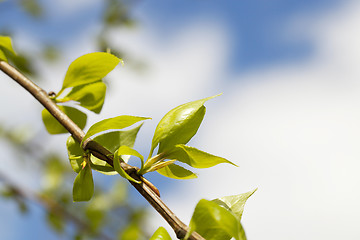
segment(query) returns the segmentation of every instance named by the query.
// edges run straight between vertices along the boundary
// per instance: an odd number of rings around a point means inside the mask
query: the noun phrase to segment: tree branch
[[[85,135],[85,134],[66,114],[61,111],[58,107],[49,97],[46,91],[38,86],[5,61],[0,61],[0,70],[1,70],[27,90],[31,94],[57,119],[59,123],[63,125],[74,138],[80,143]],[[156,188],[147,180],[137,174],[137,168],[130,165],[124,162],[121,162],[121,167],[131,176],[136,179],[141,181],[140,185],[131,181],[130,182],[135,188],[168,223],[173,229],[176,235],[179,239],[184,238],[188,230],[188,226],[181,221],[167,206],[160,198]],[[105,161],[113,167],[113,162],[112,153],[96,142],[88,138],[84,143],[83,148],[88,150],[95,156]],[[193,232],[189,238],[191,240],[205,240],[198,233]]]
[[[43,206],[47,211],[55,214],[68,220],[73,222],[79,229],[86,231],[91,231],[91,227],[84,221],[80,218],[75,215],[60,204],[52,199],[44,195],[36,193],[20,187],[14,183],[6,176],[0,171],[0,182],[2,182],[13,192],[20,198],[25,200],[29,200],[37,203]],[[104,240],[111,240],[111,238],[102,232],[97,232],[97,237]]]

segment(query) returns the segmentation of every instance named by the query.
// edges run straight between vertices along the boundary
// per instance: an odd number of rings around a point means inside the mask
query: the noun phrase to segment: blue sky
[[[220,22],[230,35],[231,53],[229,57],[229,67],[234,71],[246,71],[284,61],[294,61],[308,57],[313,51],[311,39],[302,38],[288,40],[283,35],[288,27],[288,22],[292,20],[295,16],[320,12],[332,9],[344,1],[333,0],[301,1],[290,1],[286,0],[268,1],[256,0],[258,1],[160,1],[154,2],[139,1],[134,4],[133,14],[139,21],[141,26],[150,27],[165,38],[173,35],[186,24],[202,19],[206,19],[214,23]],[[91,1],[88,6],[83,5],[82,9],[68,13],[59,11],[50,5],[48,12],[45,11],[45,21],[35,19],[30,17],[19,8],[14,1],[5,1],[0,9],[1,15],[0,29],[16,29],[16,31],[25,31],[32,35],[42,44],[70,44],[77,35],[81,34],[83,30],[95,25],[101,20],[101,11],[104,5],[99,1]],[[46,6],[49,2],[44,1]]]
[[[127,66],[118,69],[110,76],[112,89],[107,99],[101,116],[90,115],[92,122],[120,113],[154,117],[143,126],[137,149],[146,156],[149,147],[141,145],[142,141],[150,142],[155,125],[169,109],[185,102],[224,92],[222,96],[208,102],[205,119],[197,135],[190,143],[201,149],[227,158],[241,167],[237,168],[221,166],[205,171],[199,171],[199,179],[176,184],[175,180],[160,186],[164,199],[185,222],[191,217],[192,209],[200,198],[213,198],[246,192],[258,187],[258,191],[247,204],[243,219],[249,240],[276,239],[359,239],[360,233],[356,225],[360,210],[358,206],[360,195],[357,190],[360,183],[358,174],[360,154],[358,150],[360,130],[359,123],[360,89],[358,63],[360,59],[358,30],[360,6],[357,1],[176,1],[136,2],[133,13],[140,26],[134,30],[115,30],[110,33],[113,45],[125,48],[129,55],[144,60],[149,66],[143,74],[135,73]],[[80,1],[53,1],[48,10],[49,20],[45,22],[33,20],[12,6],[14,2],[6,1],[0,5],[0,31],[10,24],[14,30],[15,42],[20,48],[32,47],[54,41],[62,45],[65,60],[48,69],[44,69],[41,78],[54,80],[42,83],[45,89],[58,89],[59,82],[71,60],[87,52],[95,50],[95,44],[88,40],[98,32],[100,15],[101,0]],[[0,95],[12,103],[14,109],[25,109],[20,112],[14,112],[5,105],[0,103],[4,115],[0,119],[19,123],[30,122],[36,129],[43,130],[31,97],[26,98],[26,108],[14,96],[19,88],[5,82]],[[164,183],[164,178],[150,174],[150,179],[156,184]],[[154,214],[151,218],[154,226],[166,224]],[[40,216],[31,221],[42,229],[41,213],[37,212]],[[27,219],[16,218],[18,224],[25,227],[28,223]],[[61,145],[64,140],[60,137],[53,140],[52,146]],[[11,7],[12,11],[7,11],[3,6]],[[179,201],[179,196],[188,196]],[[177,193],[170,192],[176,187]]]

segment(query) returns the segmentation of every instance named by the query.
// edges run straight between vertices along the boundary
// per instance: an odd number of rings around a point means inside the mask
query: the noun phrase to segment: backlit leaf
[[[177,150],[176,148],[173,152],[172,151],[168,157],[171,159],[175,159],[179,161],[187,164],[195,168],[208,168],[216,165],[222,163],[227,163],[237,166],[224,158],[213,155],[195,148],[180,144],[176,146]]]
[[[171,238],[169,234],[166,230],[165,228],[161,227],[159,227],[152,236],[149,240],[171,240]]]
[[[119,173],[119,175],[126,179],[140,184],[140,181],[136,180],[126,173],[124,169],[121,167],[120,162],[122,160],[120,156],[121,155],[121,151],[119,154],[119,151],[116,151],[114,155],[114,159],[113,161],[114,165],[114,169]],[[121,146],[119,149],[120,150]]]
[[[105,133],[97,136],[93,139],[111,152],[115,152],[120,146],[127,146],[131,148],[134,146],[135,140],[138,132],[143,124],[140,125],[132,129],[124,131],[118,131]],[[92,169],[104,174],[109,175],[113,175],[117,173],[113,167],[104,161],[99,159],[92,155],[91,158],[91,165]],[[122,156],[122,160],[126,161],[131,157],[129,156]]]
[[[124,154],[126,156],[134,156],[138,157],[141,161],[141,166],[145,165],[144,164],[144,159],[142,155],[135,150],[125,145],[122,146],[120,146],[118,150],[118,155],[122,157],[122,159],[126,162],[128,162],[123,159]]]
[[[219,205],[224,207],[233,213],[238,219],[240,221],[242,216],[245,204],[247,200],[257,189],[254,190],[246,193],[245,193],[237,195],[228,196],[215,199],[213,201]]]
[[[85,160],[83,159],[84,153],[84,152],[80,145],[73,137],[74,136],[69,136],[66,142],[67,149],[68,153],[69,160],[72,168],[76,173],[79,173],[82,168],[81,163]]]
[[[159,153],[164,152],[172,148],[177,144],[186,144],[196,133],[203,119],[206,110],[203,104],[207,101],[217,96],[213,96],[211,97],[187,103],[179,106],[173,109],[166,114],[161,120],[157,126],[155,130],[154,136],[152,141],[151,154],[159,143]]]
[[[94,191],[94,184],[92,175],[92,171],[90,167],[90,165],[85,162],[84,161],[85,164],[83,165],[85,165],[81,170],[75,179],[73,187],[73,200],[74,202],[83,201],[89,201],[93,195]]]
[[[106,175],[116,175],[117,173],[113,167],[107,163],[107,162],[95,157],[96,156],[91,155],[90,160],[91,167],[92,169],[97,171]]]
[[[106,119],[96,123],[90,127],[85,136],[83,139],[83,141],[92,136],[96,134],[104,131],[118,129],[122,129],[130,126],[140,121],[145,120],[150,118],[122,115],[124,116],[120,116],[112,118]]]
[[[71,100],[79,102],[81,106],[90,110],[96,113],[100,113],[101,110],[105,99],[106,87],[106,86],[103,82],[99,81],[99,82],[92,83],[87,85],[83,85],[75,87],[64,97],[64,99],[69,100]]]
[[[115,152],[119,147],[123,145],[127,146],[131,148],[133,147],[138,133],[143,124],[140,124],[140,125],[132,129],[123,131],[119,131],[109,132],[96,136],[93,140],[99,143],[111,152]]]
[[[103,78],[118,65],[121,60],[115,56],[109,53],[101,52],[94,52],[96,53],[91,53],[81,56],[71,63],[67,71],[63,84],[62,89],[78,86],[95,82]]]
[[[69,133],[46,109],[43,109],[42,114],[42,119],[47,130],[50,134],[54,134]],[[74,108],[66,106],[57,106],[71,119],[82,129],[84,128],[86,124],[87,116],[86,114]]]
[[[5,51],[7,51],[15,55],[17,55],[16,54],[12,46],[11,39],[10,37],[6,36],[0,36],[0,60],[1,60],[7,61],[7,58],[5,54]]]
[[[208,240],[229,240],[233,237],[237,240],[242,240],[241,235],[241,225],[237,218],[231,212],[220,206],[214,202],[203,199],[198,202],[190,222],[189,226],[190,230],[186,237],[189,237],[190,233],[194,231],[198,232],[201,236]]]
[[[190,179],[197,178],[196,174],[195,174],[189,170],[186,169],[180,166],[175,164],[172,164],[158,170],[156,171],[160,174],[170,178],[179,179]]]

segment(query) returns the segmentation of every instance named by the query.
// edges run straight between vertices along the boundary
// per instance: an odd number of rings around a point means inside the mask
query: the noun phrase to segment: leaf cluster
[[[68,137],[66,144],[71,167],[77,174],[73,186],[73,202],[88,201],[94,196],[93,170],[110,175],[117,174],[130,181],[141,184],[139,180],[132,177],[122,167],[123,163],[127,163],[131,156],[139,158],[141,167],[136,169],[139,177],[147,173],[155,171],[167,177],[178,179],[187,179],[196,178],[196,174],[190,170],[181,166],[177,162],[192,168],[209,168],[221,163],[235,164],[224,158],[219,157],[187,145],[199,129],[206,111],[204,104],[218,95],[183,104],[169,111],[160,121],[157,126],[151,143],[149,156],[145,161],[142,155],[133,148],[137,135],[143,124],[139,123],[150,118],[144,117],[124,115],[102,120],[92,125],[86,133],[81,142],[77,142],[73,136]],[[105,101],[106,86],[102,79],[119,64],[122,60],[109,53],[99,52],[83,55],[70,64],[65,76],[62,87],[58,93],[50,94],[51,100],[83,130],[87,120],[87,114],[77,108],[86,109],[96,113],[100,112]],[[185,240],[195,231],[207,239],[214,240],[229,240],[233,238],[240,240],[246,239],[244,230],[240,222],[246,200],[257,190],[248,193],[220,198],[210,201],[203,199],[199,201],[194,211]],[[94,156],[84,145],[90,138],[108,150],[113,160],[112,165]],[[42,119],[49,134],[59,134],[68,132],[45,108],[42,112]],[[12,48],[10,38],[0,36],[0,60],[7,61],[5,52],[15,53]],[[150,239],[171,239],[165,229],[159,228]],[[61,175],[53,174],[51,180],[55,180]],[[134,229],[130,225],[129,232],[129,237]],[[96,212],[91,212],[95,217],[100,215]]]

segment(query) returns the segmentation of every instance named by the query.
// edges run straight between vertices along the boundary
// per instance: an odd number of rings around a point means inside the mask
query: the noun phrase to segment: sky
[[[184,222],[189,222],[194,207],[201,198],[209,199],[246,192],[258,188],[257,192],[248,200],[243,217],[243,224],[249,240],[276,239],[360,239],[360,231],[357,225],[357,219],[360,213],[359,203],[360,133],[360,69],[357,65],[360,58],[359,40],[360,4],[356,1],[258,1],[177,1],[137,2],[133,13],[141,24],[134,30],[119,29],[109,33],[112,44],[125,48],[129,57],[141,59],[147,66],[143,72],[135,72],[125,61],[125,67],[119,67],[109,75],[111,87],[102,114],[90,116],[92,121],[123,114],[149,116],[154,119],[144,124],[136,148],[144,155],[148,155],[152,135],[157,123],[166,112],[177,105],[221,93],[222,95],[206,103],[207,111],[204,121],[190,145],[228,159],[240,166],[220,165],[210,169],[196,171],[199,175],[198,179],[185,181],[168,180],[155,174],[150,174],[149,179],[159,186],[163,199]],[[28,20],[26,29],[19,26],[26,17],[20,12],[14,12],[15,43],[24,48],[54,39],[64,46],[65,59],[50,69],[43,69],[42,79],[57,79],[43,83],[43,88],[56,90],[69,63],[82,54],[92,51],[96,46],[88,39],[100,29],[96,19],[100,1],[92,0],[86,6],[86,10],[95,14],[84,14],[83,1],[55,1],[49,8],[52,17],[44,28]],[[41,129],[35,109],[41,109],[25,94],[16,97],[26,100],[26,109],[21,101],[14,101],[18,90],[16,84],[4,83],[5,87],[0,90],[1,96],[12,102],[13,108],[23,110],[13,112],[2,102],[0,108],[5,113],[1,119],[13,119],[17,123],[29,122]],[[165,222],[150,210],[152,226],[166,226]],[[55,145],[65,139],[56,136],[51,144]],[[24,221],[14,216],[14,223]],[[0,13],[6,12],[0,5]],[[0,29],[5,24],[0,20]],[[26,120],[21,116],[28,115]]]

